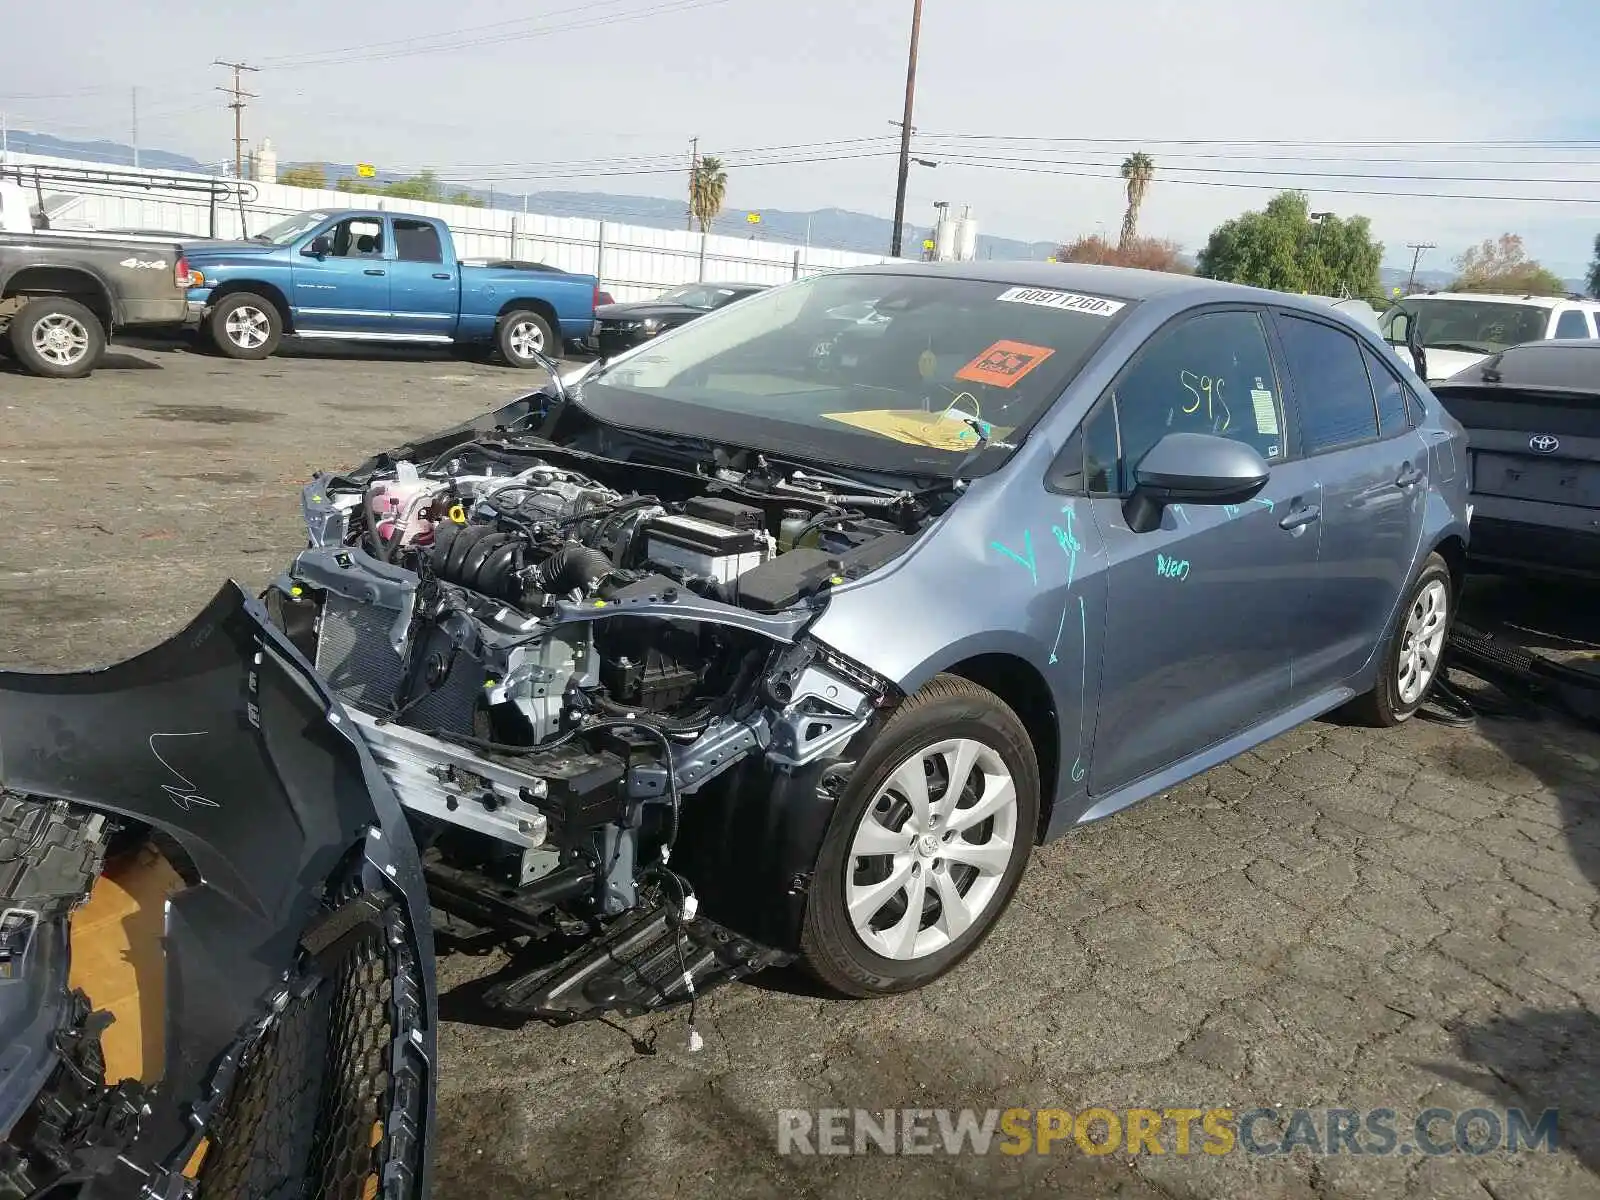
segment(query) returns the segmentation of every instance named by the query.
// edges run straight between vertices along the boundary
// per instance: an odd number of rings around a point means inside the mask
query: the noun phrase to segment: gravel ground
[[[793,978],[764,979],[714,992],[701,1007],[702,1053],[687,1052],[683,1016],[555,1029],[495,1027],[472,1005],[473,984],[498,958],[444,960],[436,1195],[494,1200],[534,1195],[847,1197],[901,1193],[959,1196],[1050,1188],[1072,1195],[1139,1197],[1412,1197],[1511,1200],[1600,1195],[1600,736],[1554,720],[1485,719],[1466,732],[1420,721],[1386,734],[1316,722],[1131,811],[1040,850],[1004,923],[962,970],[918,995],[867,1004],[819,999]],[[490,407],[528,386],[528,376],[444,356],[299,354],[256,364],[228,363],[169,346],[119,346],[93,379],[57,385],[0,369],[0,491],[10,515],[0,543],[0,663],[55,669],[107,663],[171,634],[230,576],[257,588],[301,545],[296,492],[314,466],[351,464],[371,451]],[[1405,1123],[1426,1106],[1560,1108],[1558,1152],[1443,1156],[1175,1155],[1083,1155],[1069,1140],[1049,1156],[779,1156],[775,1112],[783,1107],[1089,1107],[1393,1107]],[[1585,603],[1588,620],[1560,633],[1564,646],[1595,644],[1593,596],[1555,605],[1569,616]]]

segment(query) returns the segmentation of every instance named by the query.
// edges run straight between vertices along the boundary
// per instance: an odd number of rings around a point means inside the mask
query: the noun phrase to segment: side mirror
[[[1254,448],[1241,442],[1209,434],[1178,432],[1166,434],[1143,457],[1134,470],[1134,488],[1124,505],[1124,515],[1134,532],[1147,532],[1159,527],[1162,509],[1168,504],[1181,503],[1207,505],[1240,504],[1254,497],[1270,478],[1270,466]]]
[[[317,235],[302,252],[303,255],[323,259],[332,253],[331,240],[325,235]]]

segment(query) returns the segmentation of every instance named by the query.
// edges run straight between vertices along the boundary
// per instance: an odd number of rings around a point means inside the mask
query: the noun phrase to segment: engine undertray
[[[634,1016],[678,1007],[715,986],[791,961],[793,955],[758,944],[703,916],[679,923],[664,904],[630,913],[556,964],[495,983],[482,997],[489,1006],[508,1013],[562,1023],[611,1015]],[[686,984],[685,972],[693,979],[693,993]]]

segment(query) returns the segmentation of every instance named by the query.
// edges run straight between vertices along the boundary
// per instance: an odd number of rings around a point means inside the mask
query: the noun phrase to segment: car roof
[[[1221,281],[1200,276],[1094,264],[1071,264],[1018,261],[974,261],[934,263],[897,263],[851,268],[849,273],[887,273],[899,275],[957,278],[1007,285],[1083,292],[1131,302],[1160,299],[1180,308],[1209,303],[1250,303],[1297,309],[1323,316],[1336,315],[1357,328],[1365,324],[1334,306],[1331,298],[1294,294]]]
[[[745,281],[710,281],[692,281],[687,283],[672,285],[666,290],[673,290],[686,287],[706,287],[716,289],[743,290],[763,290],[773,285],[762,283],[756,283]]]
[[[1445,381],[1432,385],[1434,389],[1459,387],[1482,388],[1517,388],[1544,389],[1600,395],[1600,340],[1538,340],[1511,347],[1463,370]]]

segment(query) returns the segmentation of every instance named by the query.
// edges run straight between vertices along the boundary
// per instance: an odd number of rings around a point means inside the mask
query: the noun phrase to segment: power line
[[[1556,179],[1545,177],[1470,175],[1450,175],[1384,172],[1287,170],[1249,167],[1229,167],[1159,166],[1157,171],[1165,175],[1172,173],[1294,178],[1365,179],[1389,181],[1544,184],[1565,185],[1600,186],[1600,179]],[[1038,164],[1085,167],[1110,167],[1117,164],[1070,159],[1032,156],[1021,157],[990,154],[983,156],[985,162]],[[927,152],[959,158],[974,157],[924,143]]]
[[[1055,137],[995,134],[945,133],[927,135],[947,140],[974,141],[1008,141],[1078,145],[1106,145],[1109,151],[1122,152],[1132,145],[1145,147],[1170,145],[1230,146],[1403,148],[1417,146],[1461,148],[1489,147],[1512,148],[1543,148],[1566,147],[1600,149],[1600,138],[1509,139],[1382,139],[1378,140],[1193,138]]]
[[[387,49],[380,47],[351,47],[344,51],[318,51],[302,57],[266,60],[273,70],[296,70],[311,67],[382,61],[419,55],[495,46],[567,32],[602,27],[665,15],[674,15],[726,4],[733,0],[668,0],[637,10],[630,10],[604,15],[594,13],[594,8],[617,4],[621,0],[601,0],[578,8],[556,10],[544,16],[584,13],[578,19],[517,33],[508,33],[451,41],[434,41],[410,46],[402,45]],[[428,35],[435,39],[454,35]]]
[[[226,106],[234,110],[235,133],[234,138],[235,160],[235,178],[243,178],[243,147],[242,116],[246,98],[257,98],[256,94],[243,91],[241,84],[241,72],[256,72],[261,69],[241,62],[229,62],[222,60],[214,60],[214,64],[232,69],[233,75],[233,86],[229,88],[220,86],[216,89],[230,95],[233,100]]]

